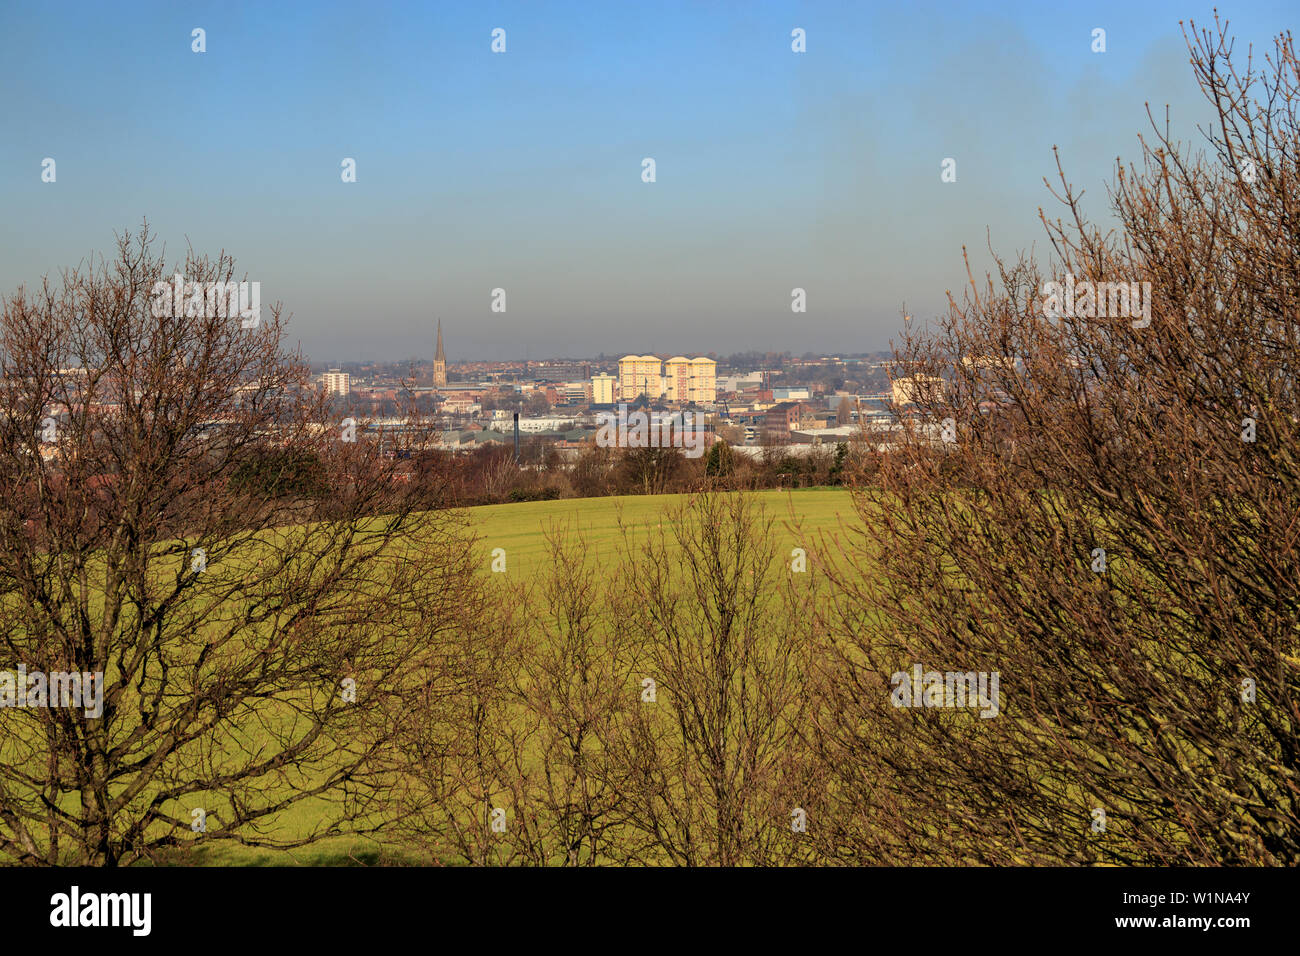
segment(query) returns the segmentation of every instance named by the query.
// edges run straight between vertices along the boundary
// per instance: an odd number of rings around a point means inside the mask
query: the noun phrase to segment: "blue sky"
[[[114,234],[148,219],[170,255],[224,249],[291,314],[290,334],[314,360],[430,357],[435,317],[441,316],[451,359],[641,352],[862,351],[886,347],[901,325],[901,305],[918,317],[941,312],[946,290],[963,284],[962,244],[987,266],[986,242],[1005,254],[1045,245],[1037,211],[1054,203],[1041,181],[1054,173],[1053,144],[1099,219],[1116,157],[1136,158],[1147,103],[1171,106],[1176,132],[1190,139],[1209,115],[1195,88],[1178,20],[1212,21],[1212,6],[1182,2],[936,4],[704,2],[527,3],[9,3],[0,8],[0,290],[7,292],[110,247]],[[1219,3],[1241,45],[1271,51],[1273,34],[1295,25],[1291,4]],[[807,289],[808,313],[790,313],[790,290]],[[357,183],[340,182],[342,158],[356,159]],[[957,159],[957,182],[939,181],[943,158]],[[506,289],[507,312],[490,312],[491,289]],[[57,160],[57,182],[41,183],[42,158]],[[807,53],[790,51],[792,28],[807,31]],[[506,54],[491,53],[491,30],[506,29]],[[657,182],[641,182],[642,158],[655,158]],[[206,53],[191,52],[192,28],[206,30]],[[1091,52],[1093,28],[1106,29],[1106,53]]]

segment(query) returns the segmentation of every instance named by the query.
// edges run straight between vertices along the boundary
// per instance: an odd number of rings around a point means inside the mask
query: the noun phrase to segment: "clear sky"
[[[1088,188],[1086,208],[1100,218],[1115,157],[1137,158],[1137,135],[1148,129],[1144,106],[1172,106],[1176,132],[1190,138],[1208,115],[1193,82],[1178,20],[1213,21],[1210,4],[1159,0],[1081,3],[685,2],[495,2],[29,3],[0,1],[0,287],[5,293],[110,247],[115,234],[148,218],[173,259],[185,250],[230,251],[268,301],[284,302],[292,336],[314,360],[432,357],[435,318],[441,316],[449,359],[639,352],[864,351],[888,347],[904,304],[918,318],[941,311],[946,289],[961,286],[963,242],[987,265],[986,243],[1007,254],[1045,244],[1036,210],[1054,203],[1043,184],[1059,144],[1072,180]],[[1219,4],[1243,47],[1272,51],[1271,36],[1296,24],[1293,0]],[[808,313],[791,314],[791,288],[807,289]],[[507,312],[490,312],[491,289],[505,288]],[[941,161],[955,158],[957,182],[941,183]],[[805,29],[807,53],[791,52],[791,30]],[[343,158],[356,159],[356,183],[341,182]],[[657,182],[642,183],[642,158],[655,159]],[[191,52],[193,28],[206,30],[206,53]],[[491,52],[493,28],[506,30],[506,53]],[[56,159],[56,182],[41,182],[43,158]],[[1096,27],[1106,30],[1106,53],[1091,51]]]

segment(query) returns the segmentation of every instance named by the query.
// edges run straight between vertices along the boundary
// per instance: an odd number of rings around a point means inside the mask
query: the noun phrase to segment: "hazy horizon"
[[[980,270],[989,265],[987,243],[1002,254],[1045,247],[1037,209],[1057,215],[1042,177],[1054,178],[1053,144],[1095,221],[1107,222],[1105,189],[1117,158],[1138,159],[1138,137],[1169,103],[1175,133],[1187,141],[1209,117],[1189,67],[1179,18],[1212,24],[1211,4],[1101,2],[1076,10],[1021,2],[992,9],[931,4],[881,11],[850,3],[609,5],[488,3],[432,9],[402,3],[365,11],[337,2],[309,10],[238,4],[143,4],[128,10],[80,2],[0,11],[0,72],[6,92],[7,134],[0,143],[0,198],[9,228],[0,249],[0,289],[6,294],[111,248],[114,235],[147,219],[174,262],[189,244],[208,255],[223,250],[292,316],[288,334],[314,362],[431,358],[435,320],[441,318],[450,362],[657,352],[875,352],[900,331],[903,306],[921,321],[944,310],[946,290],[964,286],[963,243]],[[1289,7],[1273,2],[1219,5],[1241,47],[1269,53]],[[792,288],[806,289],[808,312],[791,313]],[[494,288],[506,289],[507,312],[489,311]],[[806,53],[791,52],[792,29],[806,30]],[[941,162],[956,159],[956,182],[940,182]],[[356,183],[341,182],[343,159],[356,159]],[[493,29],[506,30],[506,53],[491,52]],[[642,182],[642,158],[656,160],[656,182]],[[192,29],[205,29],[206,52],[192,52]],[[41,181],[45,157],[57,161],[56,182]],[[1094,27],[1106,30],[1106,52],[1092,52]]]

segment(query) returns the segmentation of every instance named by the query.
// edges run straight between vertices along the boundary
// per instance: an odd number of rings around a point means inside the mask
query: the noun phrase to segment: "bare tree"
[[[605,747],[637,700],[628,690],[641,651],[605,601],[598,571],[606,556],[593,552],[580,529],[558,524],[547,531],[548,565],[539,573],[527,629],[528,637],[516,690],[531,756],[524,769],[519,829],[536,864],[592,865],[625,860],[622,815],[624,784]]]
[[[462,590],[460,534],[446,519],[414,513],[390,442],[371,440],[363,423],[332,421],[309,389],[301,357],[281,350],[284,327],[278,305],[265,320],[233,316],[201,291],[167,306],[156,285],[174,280],[153,252],[147,226],[118,240],[115,256],[8,297],[0,324],[0,478],[7,492],[0,504],[0,652],[29,673],[0,712],[0,858],[19,863],[123,865],[192,842],[225,841],[272,847],[300,846],[328,834],[367,831],[382,823],[375,761],[390,745],[393,716],[409,708],[410,675],[424,668],[421,647],[402,638],[416,615],[448,619]],[[229,291],[235,264],[224,253],[214,261],[191,253],[175,274]],[[250,462],[314,462],[308,484],[267,491]],[[309,802],[318,815],[306,831],[287,837],[274,826],[281,811]],[[56,701],[32,673],[68,675]]]
[[[804,739],[817,641],[810,631],[812,587],[777,557],[771,523],[751,497],[705,491],[672,510],[641,539],[625,525],[625,557],[618,576],[617,618],[641,651],[639,689],[635,677],[627,691],[640,701],[604,747],[619,775],[629,833],[625,843],[631,860],[680,865],[785,864],[812,859],[813,847],[806,834],[819,818],[823,788],[816,762]]]
[[[837,405],[836,416],[836,425],[840,427],[848,426],[852,423],[853,415],[853,410],[847,396],[844,396]]]
[[[1119,167],[1111,197],[1120,233],[1104,233],[1085,220],[1076,193],[1061,175],[1065,220],[1046,222],[1057,259],[1046,273],[1030,260],[1007,263],[951,306],[935,335],[910,334],[897,353],[913,374],[939,376],[943,386],[921,393],[896,453],[882,458],[876,487],[857,494],[860,529],[823,552],[838,590],[839,665],[819,717],[826,761],[836,772],[838,852],[858,861],[1294,865],[1300,857],[1297,717],[1300,713],[1300,471],[1296,388],[1300,231],[1297,222],[1300,74],[1290,36],[1280,37],[1267,69],[1235,70],[1225,26],[1188,36],[1194,70],[1217,116],[1208,157],[1180,145],[1158,124],[1138,167]],[[909,671],[1000,674],[1000,703],[988,720],[941,690],[918,701]]]
[[[464,591],[454,627],[435,614],[415,625],[412,635],[430,654],[417,698],[393,727],[400,746],[392,755],[386,800],[396,813],[388,832],[408,852],[413,850],[443,862],[494,865],[528,862],[529,841],[520,838],[519,821],[524,790],[526,726],[520,721],[513,697],[521,662],[522,638],[519,608],[512,588],[479,569],[465,572],[470,584]]]

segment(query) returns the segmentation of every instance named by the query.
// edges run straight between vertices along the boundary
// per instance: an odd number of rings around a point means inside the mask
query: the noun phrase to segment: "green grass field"
[[[536,570],[545,557],[545,530],[552,525],[565,524],[581,532],[588,548],[595,553],[613,553],[620,545],[619,514],[626,525],[655,528],[669,510],[683,501],[685,495],[627,496],[520,503],[478,507],[467,510],[471,529],[478,535],[485,563],[495,547],[506,550],[507,573],[527,576]],[[800,545],[808,534],[834,530],[841,518],[851,518],[853,511],[849,493],[841,489],[804,489],[789,491],[765,491],[752,494],[773,518],[777,544]],[[805,534],[794,533],[798,526]]]
[[[561,525],[581,533],[590,555],[613,557],[621,546],[620,524],[656,530],[665,515],[686,496],[625,496],[494,505],[467,509],[464,513],[486,567],[495,548],[505,549],[508,576],[525,581],[541,567],[546,557],[546,530]],[[819,534],[836,532],[842,521],[851,521],[854,513],[849,492],[835,488],[759,492],[754,495],[772,519],[778,559],[788,559],[790,549],[801,545],[811,551]],[[273,851],[219,843],[197,848],[176,861],[204,865],[345,865],[359,863],[404,862],[383,853],[375,842],[359,837],[336,837],[292,851]],[[306,831],[323,808],[307,800],[280,816],[271,832],[288,836]]]

